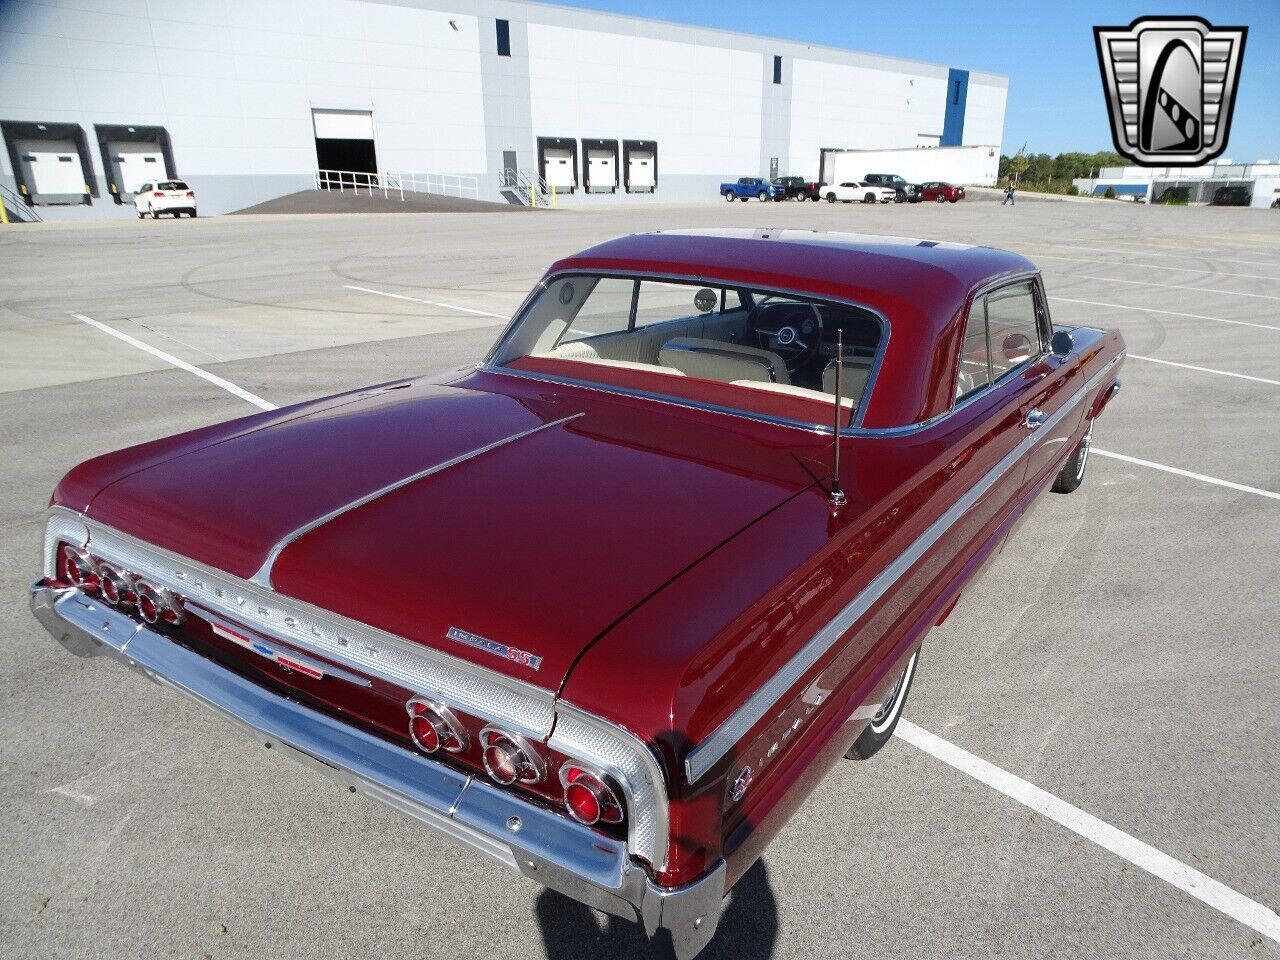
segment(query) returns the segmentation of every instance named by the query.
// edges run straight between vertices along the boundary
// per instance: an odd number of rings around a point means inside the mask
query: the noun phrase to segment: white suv
[[[183,180],[162,180],[146,183],[139,187],[134,197],[134,204],[140,219],[148,214],[157,219],[161,213],[170,213],[176,220],[182,213],[186,213],[191,217],[197,217],[197,211],[195,194]]]

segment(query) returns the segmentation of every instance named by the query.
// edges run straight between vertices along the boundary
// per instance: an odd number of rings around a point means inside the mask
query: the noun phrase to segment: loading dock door
[[[647,189],[652,188],[656,185],[654,158],[652,152],[634,149],[629,152],[628,163],[628,184],[631,189]]]
[[[115,183],[123,196],[132,196],[142,184],[167,177],[162,149],[158,143],[121,142],[113,141],[107,143],[107,150],[112,164]]]
[[[587,153],[588,167],[588,183],[591,190],[612,191],[617,185],[616,150],[588,149]]]
[[[78,204],[84,202],[87,183],[77,146],[73,140],[23,140],[16,144],[24,182],[34,197],[45,203],[63,203]]]
[[[316,142],[317,168],[322,170],[377,174],[377,165],[372,111],[312,109]]]
[[[572,151],[567,148],[549,147],[545,149],[544,176],[548,186],[571,189],[576,186]]]

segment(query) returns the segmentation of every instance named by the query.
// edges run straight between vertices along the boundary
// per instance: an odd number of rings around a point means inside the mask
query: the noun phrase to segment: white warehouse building
[[[715,198],[720,181],[745,176],[797,175],[817,180],[824,155],[842,154],[841,175],[900,171],[912,178],[995,183],[1009,81],[1003,76],[810,44],[512,0],[8,0],[0,4],[0,181],[12,202],[35,205],[44,217],[131,216],[133,192],[160,179],[185,179],[197,192],[202,213],[223,213],[316,185],[317,170],[346,171],[514,203],[539,176],[572,203],[603,203],[617,198],[689,201]],[[912,153],[904,167],[853,172],[851,154],[874,150],[877,163],[892,163],[896,150]]]

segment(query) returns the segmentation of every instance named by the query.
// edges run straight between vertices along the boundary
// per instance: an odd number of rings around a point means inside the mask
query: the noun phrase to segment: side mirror
[[[1060,359],[1067,357],[1074,349],[1074,340],[1071,334],[1065,330],[1060,330],[1054,333],[1050,343],[1050,349],[1052,354]]]
[[[1002,349],[1005,359],[1014,363],[1020,363],[1030,358],[1033,352],[1031,341],[1026,335],[1015,332],[1007,335],[1002,342]]]

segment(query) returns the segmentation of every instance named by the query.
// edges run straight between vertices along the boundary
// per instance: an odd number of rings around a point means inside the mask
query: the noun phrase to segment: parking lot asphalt
[[[48,493],[69,466],[98,453],[254,411],[247,401],[71,314],[84,316],[276,404],[476,361],[549,261],[616,234],[660,228],[735,225],[844,230],[987,244],[1022,252],[1042,267],[1055,321],[1120,327],[1129,345],[1123,389],[1094,432],[1098,455],[1076,495],[1043,497],[1005,550],[926,644],[906,716],[915,724],[1209,877],[1272,916],[1280,906],[1280,397],[1280,215],[1269,211],[1022,200],[1013,208],[975,200],[953,205],[871,207],[818,204],[613,205],[519,217],[486,214],[261,216],[0,228],[0,718],[0,954],[9,957],[392,958],[645,956],[643,937],[631,925],[596,915],[269,754],[209,714],[104,662],[72,659],[39,628],[26,608]],[[736,891],[707,958],[821,957],[1280,957],[1280,941],[900,738],[871,761],[835,769]]]

